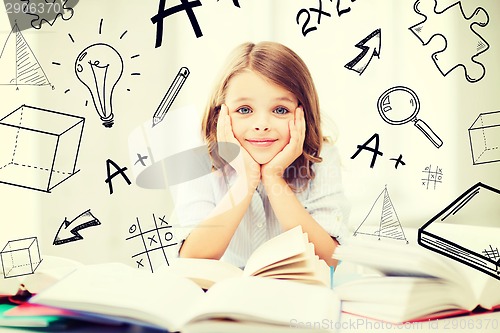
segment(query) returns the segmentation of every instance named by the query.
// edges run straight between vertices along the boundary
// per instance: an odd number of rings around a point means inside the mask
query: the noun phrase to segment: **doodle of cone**
[[[114,122],[114,116],[112,106],[113,92],[116,85],[122,76],[123,70],[123,61],[121,56],[114,48],[107,44],[98,43],[87,47],[79,54],[75,62],[75,73],[78,78],[88,89],[90,93],[96,110],[105,127],[110,128]]]

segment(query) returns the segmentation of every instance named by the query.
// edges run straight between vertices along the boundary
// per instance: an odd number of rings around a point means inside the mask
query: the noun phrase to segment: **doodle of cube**
[[[5,278],[33,274],[41,262],[42,261],[39,250],[37,238],[35,237],[21,239],[8,241],[7,243],[0,253],[3,270],[3,274]]]
[[[47,192],[73,175],[78,171],[76,165],[84,123],[84,118],[44,109],[23,105],[0,120],[0,171],[0,183]]]
[[[481,113],[469,129],[469,136],[473,162],[473,165],[500,161],[500,111],[495,111],[493,112]]]

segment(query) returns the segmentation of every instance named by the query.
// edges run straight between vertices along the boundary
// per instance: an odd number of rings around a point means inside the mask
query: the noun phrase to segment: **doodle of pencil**
[[[170,86],[153,116],[153,127],[162,121],[171,106],[173,102],[190,73],[188,68],[184,67],[181,67],[178,73],[174,79]]]

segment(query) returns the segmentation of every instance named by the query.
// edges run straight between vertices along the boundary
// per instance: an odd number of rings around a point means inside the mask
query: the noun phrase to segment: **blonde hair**
[[[306,127],[303,152],[285,171],[283,177],[294,190],[305,187],[310,179],[314,179],[313,163],[321,162],[320,154],[324,138],[322,132],[318,96],[310,72],[301,58],[293,51],[280,43],[272,42],[261,42],[257,44],[251,43],[241,44],[231,53],[226,66],[210,97],[206,107],[202,125],[202,132],[209,148],[209,152],[215,167],[222,167],[221,160],[217,153],[217,120],[221,105],[225,102],[227,87],[231,78],[245,70],[249,69],[263,76],[294,94],[304,111]]]

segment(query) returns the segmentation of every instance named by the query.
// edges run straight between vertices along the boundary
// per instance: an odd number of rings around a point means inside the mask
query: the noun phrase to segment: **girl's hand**
[[[218,118],[217,127],[217,142],[226,142],[233,143],[239,147],[239,152],[238,156],[228,163],[235,169],[238,176],[238,180],[245,180],[249,190],[255,191],[260,181],[261,175],[260,165],[253,159],[246,149],[243,148],[235,137],[232,128],[228,107],[222,103]],[[225,155],[224,151],[224,147],[228,148],[227,145],[219,145],[219,155],[227,161],[227,159],[223,156],[235,156],[229,152]]]
[[[301,107],[297,107],[295,114],[295,119],[289,121],[290,139],[288,144],[270,161],[268,163],[261,166],[261,171],[263,182],[266,182],[266,179],[274,177],[282,177],[285,170],[290,165],[303,153],[303,145],[305,137],[305,128],[306,130],[304,113]]]

